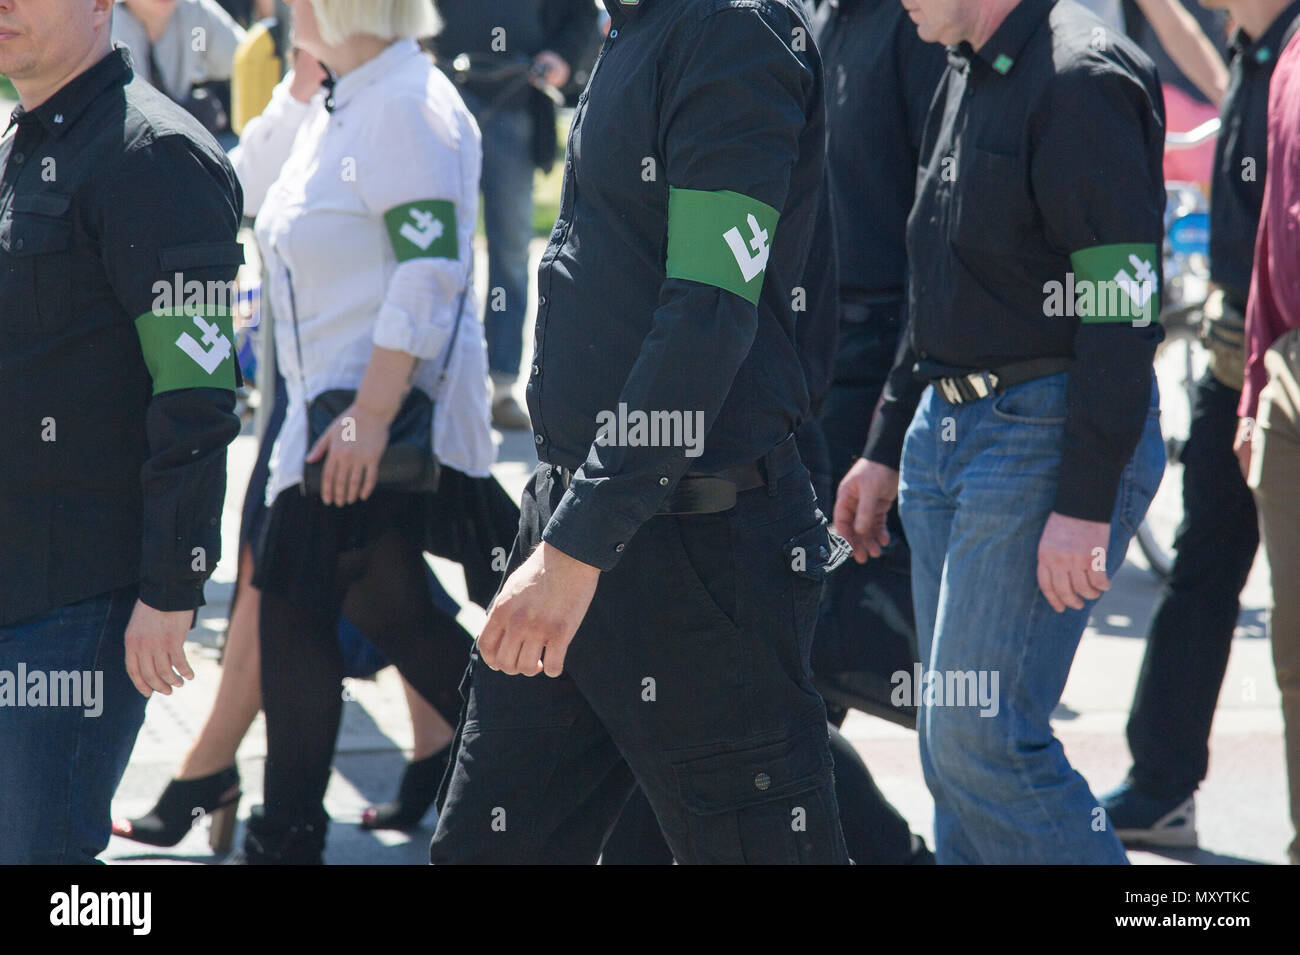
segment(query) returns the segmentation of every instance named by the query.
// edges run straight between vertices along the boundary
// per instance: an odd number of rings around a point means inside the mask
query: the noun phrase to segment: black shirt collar
[[[11,123],[25,121],[28,115],[41,123],[50,136],[59,137],[64,136],[80,116],[101,94],[112,87],[123,85],[134,75],[129,54],[125,47],[115,47],[108,55],[61,87],[54,95],[30,112],[18,107],[11,115]]]
[[[1274,61],[1279,54],[1283,36],[1290,25],[1300,14],[1300,0],[1296,0],[1277,16],[1261,37],[1253,40],[1240,27],[1234,31],[1230,45],[1234,56],[1240,56],[1244,66],[1250,68],[1262,67]]]
[[[621,28],[625,22],[639,15],[657,0],[601,0],[610,16],[613,28]]]
[[[1004,75],[1011,71],[1029,39],[1054,5],[1055,0],[1022,0],[1009,14],[979,51],[975,51],[966,40],[949,49],[949,58],[952,62],[981,60],[993,72]]]

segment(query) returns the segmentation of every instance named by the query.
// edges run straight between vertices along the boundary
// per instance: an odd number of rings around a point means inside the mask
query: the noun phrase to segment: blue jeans
[[[472,93],[463,92],[463,99],[480,124],[483,154],[481,184],[489,262],[489,289],[485,302],[484,323],[489,365],[494,381],[514,381],[518,376],[522,355],[524,322],[528,306],[529,284],[529,245],[532,235],[534,168],[533,150],[534,120],[527,109],[494,109],[483,119],[484,103]]]
[[[132,585],[71,604],[0,629],[0,681],[26,673],[23,707],[0,692],[0,721],[0,864],[90,864],[107,845],[111,834],[110,804],[144,719],[146,700],[132,685],[124,666],[124,634],[137,598],[137,587]],[[30,705],[35,688],[33,674],[80,674],[81,700],[62,692],[56,706],[53,691],[47,692],[45,706]],[[41,677],[51,689],[56,681]]]
[[[1093,602],[1057,614],[1039,591],[1036,575],[1038,543],[1056,494],[1066,411],[1066,373],[1020,384],[991,399],[956,406],[928,387],[905,440],[900,481],[900,513],[912,553],[912,583],[920,661],[935,674],[924,678],[937,695],[919,700],[918,728],[922,766],[936,806],[935,834],[938,862],[1000,864],[1125,863],[1125,852],[1084,779],[1071,767],[1049,721],[1060,698]],[[1122,473],[1105,560],[1107,575],[1113,578],[1158,486],[1166,459],[1159,427],[1158,390],[1153,386],[1148,416],[1136,452]],[[951,676],[972,670],[993,692],[994,704],[956,705],[971,684]],[[927,681],[942,676],[944,688]]]

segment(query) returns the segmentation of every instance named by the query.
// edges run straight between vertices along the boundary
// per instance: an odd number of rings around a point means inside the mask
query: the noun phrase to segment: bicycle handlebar
[[[1166,134],[1165,143],[1167,150],[1177,150],[1193,148],[1209,140],[1218,134],[1222,126],[1220,118],[1215,117],[1186,132],[1171,132]]]

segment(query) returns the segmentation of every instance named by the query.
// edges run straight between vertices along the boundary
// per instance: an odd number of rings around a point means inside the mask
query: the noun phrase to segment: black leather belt
[[[727,511],[736,505],[738,493],[766,486],[773,493],[773,484],[801,464],[792,434],[761,458],[753,462],[709,473],[687,472],[681,479],[656,514],[706,514]],[[551,465],[553,477],[567,490],[573,478],[573,470],[557,465]]]
[[[976,401],[998,394],[1017,384],[1066,371],[1072,362],[1068,358],[1041,358],[1010,364],[994,370],[982,370],[966,372],[929,360],[918,361],[914,367],[914,374],[929,381],[949,403],[958,405]]]
[[[766,486],[759,463],[755,463],[708,474],[685,474],[657,513],[662,514],[699,514],[716,513],[728,510],[736,505],[738,492]],[[555,478],[567,489],[573,477],[573,471],[559,466],[552,466]]]

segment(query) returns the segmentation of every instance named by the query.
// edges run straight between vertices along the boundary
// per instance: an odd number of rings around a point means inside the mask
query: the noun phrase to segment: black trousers
[[[1182,455],[1184,519],[1175,538],[1176,556],[1171,575],[1149,628],[1146,649],[1126,734],[1134,761],[1129,777],[1140,790],[1175,801],[1191,794],[1205,777],[1208,765],[1208,739],[1239,612],[1239,596],[1253,563],[1259,540],[1255,503],[1232,451],[1240,392],[1221,383],[1207,372],[1196,387],[1189,438]]]
[[[566,671],[560,678],[509,676],[490,669],[474,654],[466,674],[457,759],[443,785],[439,824],[429,852],[434,863],[594,863],[636,783],[644,790],[673,855],[682,863],[848,863],[834,790],[824,707],[811,682],[808,659],[829,548],[827,527],[791,439],[766,456],[769,486],[740,493],[737,506],[720,515],[654,516],[630,540],[617,567],[601,576],[594,599],[566,657]],[[564,491],[543,463],[523,496],[519,534],[509,560],[510,573],[533,551]]]

